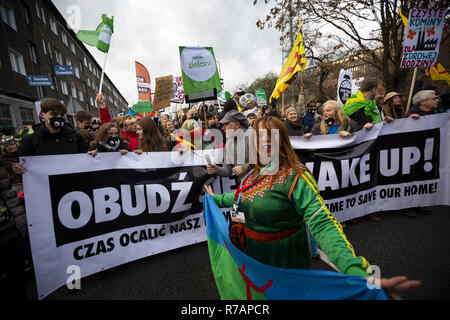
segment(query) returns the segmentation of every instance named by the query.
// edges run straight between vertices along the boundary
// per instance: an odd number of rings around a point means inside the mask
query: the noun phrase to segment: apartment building
[[[33,124],[39,121],[35,106],[36,102],[46,98],[56,98],[64,102],[68,110],[68,121],[73,123],[73,115],[80,110],[90,111],[95,116],[99,116],[99,111],[95,99],[99,89],[101,73],[101,67],[87,49],[84,44],[77,39],[74,31],[69,28],[66,21],[58,10],[50,0],[0,0],[0,126],[14,126],[19,128],[26,124]],[[127,110],[129,104],[105,73],[103,90],[113,115]]]

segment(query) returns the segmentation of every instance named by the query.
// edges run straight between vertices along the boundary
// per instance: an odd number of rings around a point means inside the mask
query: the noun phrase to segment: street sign
[[[54,71],[56,76],[73,75],[74,75],[74,71],[72,66],[70,65],[65,66],[59,65],[55,65],[54,67]]]
[[[44,75],[36,75],[32,76],[28,76],[28,82],[30,86],[52,86],[52,81],[50,76]]]

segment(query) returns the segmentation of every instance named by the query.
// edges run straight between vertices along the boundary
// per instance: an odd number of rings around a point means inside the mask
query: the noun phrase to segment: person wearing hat
[[[214,164],[207,164],[207,170],[208,174],[228,177],[232,175],[232,174],[239,175],[247,169],[248,163],[248,158],[249,142],[248,136],[244,133],[247,129],[248,121],[244,114],[243,114],[236,109],[229,110],[220,121],[222,129],[225,133],[226,141],[224,151],[224,163],[222,167],[217,166]]]
[[[286,127],[288,131],[289,136],[302,136],[306,133],[306,129],[299,118],[296,109],[293,107],[290,107],[285,110],[286,120],[283,122]]]
[[[384,102],[382,110],[382,114],[384,118],[385,121],[389,122],[395,119],[405,118],[406,116],[406,112],[404,107],[402,103],[401,94],[396,92],[389,92],[384,98]]]
[[[220,120],[222,120],[227,113],[232,110],[238,110],[238,106],[235,99],[231,98],[227,99],[224,105],[224,110],[219,113],[218,118]]]

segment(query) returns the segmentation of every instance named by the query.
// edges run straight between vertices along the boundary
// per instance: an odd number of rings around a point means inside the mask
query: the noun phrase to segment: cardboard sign
[[[442,36],[442,32],[445,21],[446,13],[448,9],[411,9],[409,15],[408,26],[406,30],[402,55],[401,68],[429,67],[435,65],[438,56],[440,43]]]
[[[168,76],[160,77],[155,79],[156,84],[155,93],[153,104],[154,110],[159,110],[170,106],[172,94],[172,87],[173,77],[174,76],[170,75]]]

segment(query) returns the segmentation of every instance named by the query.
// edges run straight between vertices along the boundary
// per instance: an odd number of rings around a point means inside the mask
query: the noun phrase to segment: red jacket
[[[127,142],[128,142],[128,146],[130,150],[130,151],[134,151],[138,146],[139,144],[139,138],[136,132],[128,132],[122,129],[121,130],[122,134]],[[109,110],[107,106],[104,107],[106,108],[100,108],[100,120],[102,124],[109,122],[111,122],[111,116]]]

